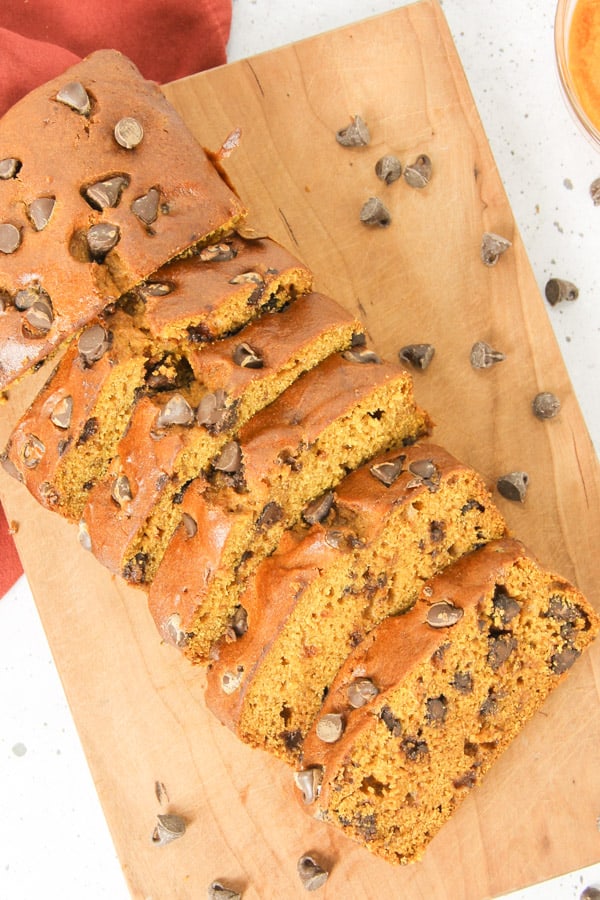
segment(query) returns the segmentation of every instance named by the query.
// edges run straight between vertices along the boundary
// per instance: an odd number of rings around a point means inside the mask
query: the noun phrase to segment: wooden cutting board
[[[482,472],[492,485],[499,474],[516,469],[529,472],[530,489],[523,505],[499,500],[513,530],[548,564],[575,581],[600,608],[597,556],[600,543],[600,503],[598,465],[446,22],[436,0],[427,0],[377,18],[172,84],[165,89],[203,145],[215,150],[233,128],[242,127],[242,144],[227,162],[228,172],[259,223],[313,267],[318,287],[361,315],[376,349],[391,358],[406,343],[431,342],[437,351],[428,371],[415,374],[417,396],[437,422],[436,439]],[[295,803],[286,766],[244,746],[212,718],[203,705],[203,675],[160,642],[146,610],[143,595],[116,580],[78,545],[75,528],[37,506],[22,487],[0,473],[0,490],[9,518],[19,522],[18,545],[133,897],[166,900],[201,897],[215,878],[244,891],[244,900],[306,896],[296,876],[296,860],[311,851],[333,869],[322,898],[485,898],[600,860],[600,768],[597,761],[600,742],[600,645],[593,647],[432,844],[421,864],[395,869],[308,816]],[[407,164],[425,152],[433,161],[433,177],[427,189],[415,190],[402,181],[386,187],[374,175],[375,160],[391,151]],[[185,838],[159,849],[150,842],[157,812],[179,812],[190,821]],[[357,112],[369,123],[373,142],[366,148],[342,149],[333,136]],[[43,375],[39,373],[16,388],[0,414],[1,443]],[[359,209],[371,194],[385,199],[394,220],[388,229],[370,229],[359,222]],[[513,245],[493,269],[483,266],[478,250],[484,230],[509,237]],[[470,347],[478,339],[506,352],[506,361],[490,370],[474,370],[469,363]],[[531,399],[540,390],[555,391],[563,406],[557,419],[542,423],[531,414]],[[156,782],[167,790],[158,800]]]

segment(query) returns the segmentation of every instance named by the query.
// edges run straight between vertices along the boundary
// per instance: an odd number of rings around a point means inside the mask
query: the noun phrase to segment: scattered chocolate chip
[[[490,345],[483,341],[477,341],[472,347],[470,355],[470,361],[473,368],[480,369],[490,368],[496,364],[505,360],[505,355],[503,352],[493,349]]]
[[[242,605],[236,606],[236,608],[230,620],[228,631],[232,639],[236,640],[244,636],[248,629],[248,617],[247,610]]]
[[[455,688],[459,693],[466,694],[471,693],[473,689],[473,678],[471,672],[462,672],[457,670],[454,674],[450,685]]]
[[[82,331],[78,340],[78,351],[86,365],[90,366],[101,358],[109,348],[111,343],[110,333],[105,330],[100,324],[93,324]]]
[[[365,146],[369,144],[371,139],[370,132],[367,125],[360,115],[356,115],[351,118],[350,124],[341,129],[336,132],[336,139],[339,144],[345,147]]]
[[[493,598],[493,610],[499,617],[502,624],[509,624],[521,611],[521,604],[507,593],[505,588],[501,585],[496,585]]]
[[[489,642],[487,658],[487,663],[495,673],[516,648],[518,644],[517,640],[512,634],[502,633],[502,634],[491,636]]]
[[[398,354],[400,361],[410,364],[414,369],[424,370],[429,366],[434,356],[435,352],[433,345],[426,343],[412,344],[402,347]]]
[[[83,190],[83,196],[92,208],[101,211],[107,208],[113,208],[118,206],[123,191],[129,184],[129,177],[122,175],[117,175],[110,178],[94,183]]]
[[[210,393],[203,396],[198,406],[196,413],[196,420],[198,424],[203,426],[210,432],[216,434],[220,433],[233,425],[236,418],[236,406],[226,406],[227,395],[223,389],[217,389],[214,393]]]
[[[14,157],[8,157],[0,160],[0,180],[6,180],[14,178],[18,173],[23,165],[20,160]]]
[[[97,262],[103,262],[106,256],[117,244],[120,238],[120,231],[118,226],[107,222],[103,222],[94,225],[89,228],[86,234],[86,239],[89,251],[93,260]]]
[[[208,900],[241,900],[242,894],[226,887],[222,883],[215,881],[210,884],[208,890]]]
[[[328,491],[307,505],[302,512],[302,519],[309,525],[313,525],[324,520],[329,513],[333,505],[334,499],[334,495],[332,491]]]
[[[328,878],[329,873],[312,857],[304,854],[298,861],[297,866],[298,874],[302,885],[306,890],[311,891],[317,890],[324,885]]]
[[[159,190],[153,187],[145,194],[135,199],[131,204],[131,211],[146,225],[150,225],[154,223],[158,215],[160,196]]]
[[[488,695],[480,707],[479,714],[484,717],[495,715],[498,711],[500,696],[495,692],[493,688],[489,688]]]
[[[427,458],[413,461],[409,464],[408,468],[411,473],[422,479],[427,480],[434,478],[439,472],[439,471],[433,462]]]
[[[77,440],[77,445],[78,447],[83,445],[98,432],[99,426],[99,422],[97,417],[94,416],[87,419]]]
[[[406,736],[401,743],[401,748],[402,750],[410,761],[418,761],[428,754],[429,750],[427,743],[423,740],[413,736]]]
[[[562,674],[568,670],[575,662],[581,654],[581,651],[574,647],[566,646],[564,649],[552,655],[550,662],[550,667],[554,674]]]
[[[130,502],[133,497],[129,480],[126,475],[122,474],[115,478],[112,489],[111,494],[112,499],[121,507]]]
[[[343,717],[339,714],[333,713],[329,713],[320,718],[316,724],[316,733],[320,740],[326,743],[335,743],[341,736],[344,730],[344,724]]]
[[[59,400],[54,406],[50,415],[50,421],[57,427],[61,429],[68,429],[71,422],[73,407],[73,400],[72,396],[68,395]]]
[[[364,224],[369,226],[388,227],[392,221],[390,212],[379,198],[371,197],[363,205],[360,212],[360,221]]]
[[[224,693],[228,695],[232,694],[240,688],[243,678],[244,668],[238,665],[235,672],[230,671],[224,672],[221,678],[221,687]]]
[[[504,498],[513,501],[524,502],[529,482],[529,477],[526,472],[515,471],[502,476],[497,481],[497,490]]]
[[[351,707],[356,709],[361,708],[367,704],[379,694],[379,691],[371,679],[366,678],[361,678],[351,683],[348,687],[346,692],[349,703]]]
[[[43,442],[34,434],[29,434],[21,450],[21,454],[25,467],[29,469],[36,468],[39,464],[45,453],[46,448]]]
[[[261,369],[264,364],[261,354],[246,343],[242,342],[236,346],[233,352],[233,360],[235,364],[244,368],[257,369]]]
[[[545,284],[545,296],[550,305],[554,306],[563,301],[575,301],[579,295],[579,290],[572,282],[562,279],[552,278]]]
[[[406,457],[405,455],[401,455],[392,460],[388,460],[372,465],[369,470],[371,475],[381,482],[386,486],[391,486],[403,471],[403,467]]]
[[[49,295],[41,289],[37,298],[29,308],[25,311],[23,325],[23,330],[30,336],[35,338],[42,337],[48,333],[52,326],[54,316]]]
[[[366,349],[355,348],[347,350],[342,353],[342,357],[348,361],[363,364],[372,363],[379,364],[381,363],[381,359],[374,351]]]
[[[389,185],[399,179],[402,173],[402,167],[399,159],[394,155],[388,154],[380,158],[375,165],[375,173],[377,177]]]
[[[283,510],[281,506],[274,501],[270,501],[265,506],[256,521],[255,527],[258,532],[265,532],[283,519]]]
[[[589,886],[584,889],[580,895],[579,900],[600,900],[600,888],[593,886]]]
[[[453,780],[453,785],[455,789],[467,788],[471,788],[475,785],[477,777],[477,770],[474,768],[470,768],[467,772]]]
[[[10,223],[2,223],[0,226],[0,252],[9,255],[16,251],[20,245],[21,241],[21,232],[17,227]]]
[[[114,128],[114,136],[117,143],[125,149],[129,150],[133,149],[139,145],[143,139],[144,133],[141,123],[136,119],[132,117],[122,117],[116,124]]]
[[[586,618],[580,606],[569,604],[564,597],[557,595],[553,595],[549,601],[549,607],[545,617],[551,617],[563,622],[574,624],[580,618]]]
[[[319,766],[315,766],[294,773],[294,781],[296,785],[301,792],[305,803],[309,804],[313,803],[318,796],[320,791],[324,773],[323,767]]]
[[[458,607],[447,601],[440,601],[433,604],[428,608],[426,616],[427,624],[435,628],[450,627],[458,623],[464,614],[464,610],[460,607]]]
[[[589,189],[592,200],[594,205],[596,206],[600,205],[600,178],[595,178],[592,182]]]
[[[70,82],[57,92],[55,99],[59,102],[68,106],[81,115],[88,116],[91,110],[91,105],[89,96],[83,85],[79,82]]]
[[[189,426],[193,424],[195,420],[195,415],[194,411],[186,399],[180,394],[176,392],[161,409],[156,420],[156,427],[161,428],[177,425]]]
[[[425,717],[427,722],[431,725],[443,724],[447,714],[447,700],[442,694],[438,697],[432,698],[428,698],[426,702],[426,708]]]
[[[249,271],[240,273],[229,280],[229,283],[234,285],[243,284],[254,284],[258,286],[264,286],[264,279],[258,272],[252,271]]]
[[[379,717],[383,722],[390,733],[395,737],[401,736],[402,731],[402,726],[401,722],[393,713],[391,709],[387,704],[380,709]]]
[[[493,266],[497,263],[500,256],[509,249],[512,245],[510,241],[499,235],[492,233],[484,233],[482,240],[480,252],[481,258],[484,264],[489,267]]]
[[[299,749],[302,743],[303,735],[299,729],[294,730],[284,730],[280,736],[287,750],[291,752]]]
[[[559,413],[561,406],[560,400],[552,392],[541,392],[537,394],[532,402],[532,409],[535,416],[540,419],[549,419],[554,417]]]
[[[422,154],[417,157],[414,163],[405,167],[404,172],[404,178],[408,185],[415,188],[421,189],[427,186],[431,180],[432,172],[432,164],[430,159],[426,154]]]
[[[51,217],[56,202],[54,197],[39,197],[32,201],[27,208],[27,215],[33,226],[36,231],[41,231],[46,227]]]
[[[196,536],[198,529],[197,522],[189,513],[185,512],[182,515],[182,523],[185,531],[188,538],[192,538]]]
[[[174,814],[159,814],[157,817],[157,823],[151,838],[153,843],[157,846],[162,846],[180,838],[185,834],[186,828],[186,822],[182,816]]]
[[[208,262],[218,262],[231,260],[237,256],[237,251],[232,245],[225,243],[220,243],[206,246],[199,252],[198,257],[201,261]]]
[[[231,441],[226,443],[221,452],[213,463],[213,469],[227,473],[236,473],[240,471],[242,464],[242,453],[240,445],[235,441]]]

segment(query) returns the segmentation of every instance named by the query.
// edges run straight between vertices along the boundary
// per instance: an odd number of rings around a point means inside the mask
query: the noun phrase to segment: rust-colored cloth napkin
[[[165,83],[226,62],[226,46],[231,26],[232,0],[77,0],[2,0],[0,7],[0,115],[32,89],[57,75],[86,55],[98,49],[117,49],[131,59],[146,78]],[[22,568],[3,512],[0,506],[0,598],[22,573]]]

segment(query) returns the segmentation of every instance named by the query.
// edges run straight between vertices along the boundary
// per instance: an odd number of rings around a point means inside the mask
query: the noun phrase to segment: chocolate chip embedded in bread
[[[93,260],[97,262],[103,262],[107,254],[116,246],[120,239],[120,231],[119,227],[108,222],[102,222],[94,225],[90,227],[85,235],[89,251]]]
[[[372,350],[355,348],[343,352],[342,357],[348,361],[349,361],[361,364],[367,364],[369,363],[380,364],[382,359]]]
[[[501,585],[496,585],[493,598],[493,611],[499,618],[502,624],[507,624],[521,612],[521,604],[515,599],[509,596]]]
[[[471,693],[473,689],[473,678],[471,673],[467,671],[463,672],[457,670],[454,674],[451,684],[458,692],[464,694]]]
[[[434,628],[450,627],[456,624],[462,617],[464,613],[463,609],[454,605],[447,601],[440,601],[431,605],[427,612],[426,618],[427,624]]]
[[[59,400],[54,406],[51,412],[50,417],[51,422],[57,427],[61,429],[68,429],[71,422],[73,407],[73,400],[72,396],[68,395]]]
[[[156,422],[157,427],[161,428],[176,425],[181,425],[188,426],[193,424],[195,420],[195,415],[194,411],[186,399],[181,394],[176,393],[164,404],[159,413]]]
[[[351,707],[355,709],[361,708],[377,696],[379,691],[373,681],[364,677],[363,679],[358,679],[349,685],[346,692],[348,701]]]
[[[263,367],[264,363],[263,359],[260,353],[244,341],[236,346],[233,352],[233,360],[235,364],[244,368],[259,369]]]
[[[23,330],[28,336],[36,338],[45,336],[51,329],[54,317],[50,298],[45,291],[40,291],[37,298],[29,308],[25,311],[23,323]]]
[[[307,524],[312,525],[323,521],[329,513],[333,505],[334,499],[334,495],[332,491],[328,491],[307,505],[302,513],[302,518]]]
[[[9,255],[16,251],[20,245],[21,241],[21,232],[16,226],[11,223],[2,223],[0,226],[0,252]]]
[[[34,434],[29,434],[26,441],[23,446],[21,453],[22,459],[24,464],[27,468],[32,469],[38,466],[46,450],[44,443]]]
[[[232,474],[240,471],[242,464],[242,453],[240,445],[235,441],[227,442],[219,455],[213,463],[213,468],[219,471]]]
[[[90,366],[101,358],[110,347],[111,339],[111,335],[99,324],[94,324],[83,330],[78,339],[78,350],[82,358],[86,365]]]
[[[92,208],[102,211],[107,208],[113,208],[118,206],[123,191],[129,184],[129,177],[125,175],[118,175],[96,182],[90,185],[83,190],[83,196]]]
[[[204,426],[210,433],[218,434],[234,425],[237,415],[235,404],[228,406],[226,392],[219,388],[215,392],[204,395],[199,404],[196,413],[196,420],[198,424]]]
[[[571,667],[581,654],[580,650],[574,647],[566,646],[564,649],[556,653],[551,657],[550,664],[551,670],[557,675],[562,674],[571,668]]]
[[[84,116],[88,116],[91,110],[91,104],[89,95],[83,85],[80,82],[74,81],[67,84],[57,92],[55,99],[59,102],[71,108],[76,112]]]
[[[158,190],[153,187],[145,194],[137,198],[132,202],[131,207],[132,212],[146,225],[150,225],[154,223],[158,215],[160,198],[160,194]]]
[[[401,722],[393,713],[389,706],[384,705],[379,713],[379,717],[383,722],[390,733],[396,737],[401,735],[402,731],[402,726]]]
[[[114,128],[114,136],[117,143],[123,148],[129,150],[133,149],[139,145],[143,139],[144,133],[142,124],[136,119],[132,117],[122,117],[116,124]]]
[[[198,257],[202,262],[218,262],[231,260],[237,256],[237,250],[229,244],[225,243],[208,245],[199,252]]]
[[[502,633],[501,634],[489,636],[489,647],[487,657],[488,665],[496,672],[504,662],[508,659],[510,655],[517,647],[517,640],[511,633]]]
[[[425,717],[427,722],[432,725],[438,725],[444,723],[447,713],[447,699],[442,695],[438,696],[440,697],[428,698],[426,702],[426,708]]]
[[[192,538],[196,536],[198,530],[198,526],[196,521],[189,513],[185,512],[182,515],[182,523],[188,538]]]
[[[393,460],[389,460],[373,465],[369,470],[372,475],[386,486],[391,486],[403,471],[403,466],[406,456],[402,454]]]
[[[326,743],[335,743],[341,736],[344,730],[344,722],[341,714],[333,713],[329,713],[320,718],[316,724],[316,733],[320,740]]]
[[[14,157],[8,157],[0,160],[0,180],[8,180],[13,178],[17,175],[23,165],[20,160]]]
[[[312,804],[319,795],[324,773],[322,766],[314,766],[294,773],[294,782],[302,794],[305,804]]]
[[[243,678],[244,669],[242,666],[238,666],[235,672],[229,671],[223,673],[221,680],[221,688],[225,694],[229,695],[238,690],[241,685]]]
[[[51,217],[56,202],[54,197],[39,197],[32,201],[27,208],[27,213],[28,217],[36,231],[41,231],[46,227]]]

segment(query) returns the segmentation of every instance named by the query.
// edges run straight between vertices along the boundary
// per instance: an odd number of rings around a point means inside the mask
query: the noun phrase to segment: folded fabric
[[[81,58],[98,49],[110,48],[119,50],[132,60],[146,78],[165,83],[226,62],[226,46],[231,26],[232,0],[104,0],[103,4],[94,0],[25,0],[4,0],[0,17],[0,59],[2,63],[2,76],[0,80],[0,115],[32,89],[59,74]],[[22,573],[22,568],[3,512],[0,505],[0,598]]]

